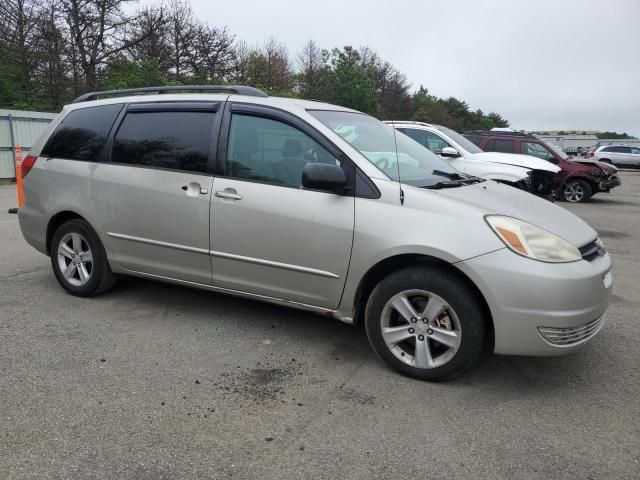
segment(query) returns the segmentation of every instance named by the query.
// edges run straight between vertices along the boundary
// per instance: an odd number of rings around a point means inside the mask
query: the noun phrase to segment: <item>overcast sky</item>
[[[286,45],[292,58],[310,38],[324,48],[348,45],[359,46],[368,45],[406,74],[415,90],[422,84],[433,94],[443,97],[454,96],[467,102],[471,108],[501,113],[517,129],[585,129],[623,131],[640,136],[640,0],[378,0],[289,0],[247,1],[190,0],[197,18],[218,26],[227,26],[237,37],[251,44],[261,44],[272,35]],[[159,0],[143,0],[143,3],[159,3]]]

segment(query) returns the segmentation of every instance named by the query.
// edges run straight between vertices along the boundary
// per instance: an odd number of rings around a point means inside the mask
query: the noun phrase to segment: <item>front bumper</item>
[[[558,355],[571,352],[591,339],[602,329],[612,289],[611,262],[608,254],[572,263],[556,264],[535,261],[516,255],[507,248],[461,262],[455,265],[470,278],[481,291],[491,311],[495,332],[494,352],[500,354],[529,355]]]
[[[604,191],[608,191],[613,188],[621,185],[621,178],[614,174],[612,175],[611,175],[605,179],[600,181],[598,185],[599,189]]]

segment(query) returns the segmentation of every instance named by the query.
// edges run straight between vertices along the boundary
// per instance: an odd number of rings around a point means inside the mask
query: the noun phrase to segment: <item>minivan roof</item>
[[[358,113],[362,113],[352,109],[319,101],[280,97],[268,97],[250,96],[237,94],[219,93],[172,93],[168,94],[156,94],[134,95],[101,99],[68,104],[63,109],[68,111],[100,105],[124,103],[180,102],[189,101],[225,101],[231,98],[234,101],[269,106],[279,107],[283,109],[321,110],[340,111]]]

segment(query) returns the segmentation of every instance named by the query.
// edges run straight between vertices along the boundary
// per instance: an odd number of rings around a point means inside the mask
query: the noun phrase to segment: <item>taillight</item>
[[[37,159],[37,156],[28,155],[23,159],[22,164],[22,178],[24,179],[35,164]]]

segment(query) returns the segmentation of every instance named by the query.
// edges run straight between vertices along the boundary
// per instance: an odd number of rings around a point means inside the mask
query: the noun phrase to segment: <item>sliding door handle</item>
[[[217,191],[213,194],[217,197],[225,199],[236,200],[240,200],[244,197],[236,193],[238,192],[234,189],[226,189],[221,191]]]

